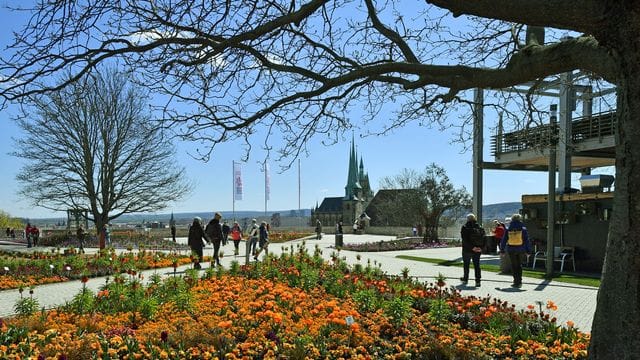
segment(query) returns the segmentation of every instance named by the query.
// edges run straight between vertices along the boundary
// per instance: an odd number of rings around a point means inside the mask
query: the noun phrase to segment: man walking
[[[476,216],[470,213],[467,217],[467,221],[461,228],[462,247],[463,269],[463,275],[460,279],[465,285],[468,281],[469,275],[470,262],[473,261],[475,280],[475,287],[481,287],[481,280],[480,257],[482,250],[485,246],[485,231],[477,222]]]
[[[531,251],[531,248],[528,237],[528,233],[526,228],[521,221],[521,214],[514,214],[511,219],[511,222],[500,244],[500,249],[501,253],[506,252],[509,257],[514,281],[511,287],[520,288],[522,283],[522,263],[524,260],[527,253]]]
[[[219,259],[219,251],[221,243],[223,240],[222,225],[221,227],[220,221],[222,216],[219,212],[215,212],[213,219],[206,225],[205,232],[210,241],[213,243],[214,249],[214,258],[216,266],[221,266]]]

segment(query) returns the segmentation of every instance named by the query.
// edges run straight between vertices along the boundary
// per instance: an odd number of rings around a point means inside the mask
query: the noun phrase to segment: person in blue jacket
[[[522,222],[521,214],[514,214],[511,218],[511,222],[500,243],[500,249],[501,253],[507,252],[511,263],[511,267],[514,281],[511,287],[520,288],[522,284],[522,264],[526,256],[531,250],[531,246],[528,237],[528,233],[526,228]]]

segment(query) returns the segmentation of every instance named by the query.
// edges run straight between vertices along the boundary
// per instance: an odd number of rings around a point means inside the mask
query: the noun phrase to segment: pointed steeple
[[[349,162],[348,175],[347,184],[345,187],[345,199],[352,199],[356,198],[356,194],[361,187],[358,180],[358,176],[357,157],[355,147],[355,143],[354,138],[352,133],[352,141]]]
[[[362,182],[363,179],[364,181],[365,175],[363,161],[362,156],[360,156],[359,173],[358,178],[359,182]]]

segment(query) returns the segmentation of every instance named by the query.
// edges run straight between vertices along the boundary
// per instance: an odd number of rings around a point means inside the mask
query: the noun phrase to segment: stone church
[[[343,231],[347,232],[357,219],[367,218],[364,210],[373,197],[373,192],[371,189],[368,175],[364,170],[364,164],[361,156],[358,164],[358,157],[356,152],[354,140],[352,139],[350,154],[349,159],[347,183],[345,187],[345,196],[331,197],[324,198],[320,206],[316,205],[311,214],[311,224],[313,227],[318,219],[325,226],[333,226],[341,220],[344,228]]]

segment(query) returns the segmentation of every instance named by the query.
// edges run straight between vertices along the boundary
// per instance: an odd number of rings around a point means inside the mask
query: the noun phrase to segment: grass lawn
[[[555,273],[551,280],[559,282],[596,287],[600,287],[600,278],[591,277],[565,273],[561,274]],[[442,266],[453,266],[462,267],[463,265],[461,261],[455,261],[439,259],[402,255],[399,255],[395,257],[402,259],[432,263]],[[546,279],[545,273],[537,270],[523,269],[523,276],[538,279]],[[484,271],[488,271],[497,273],[500,272],[500,266],[488,264],[481,264],[481,269]]]

